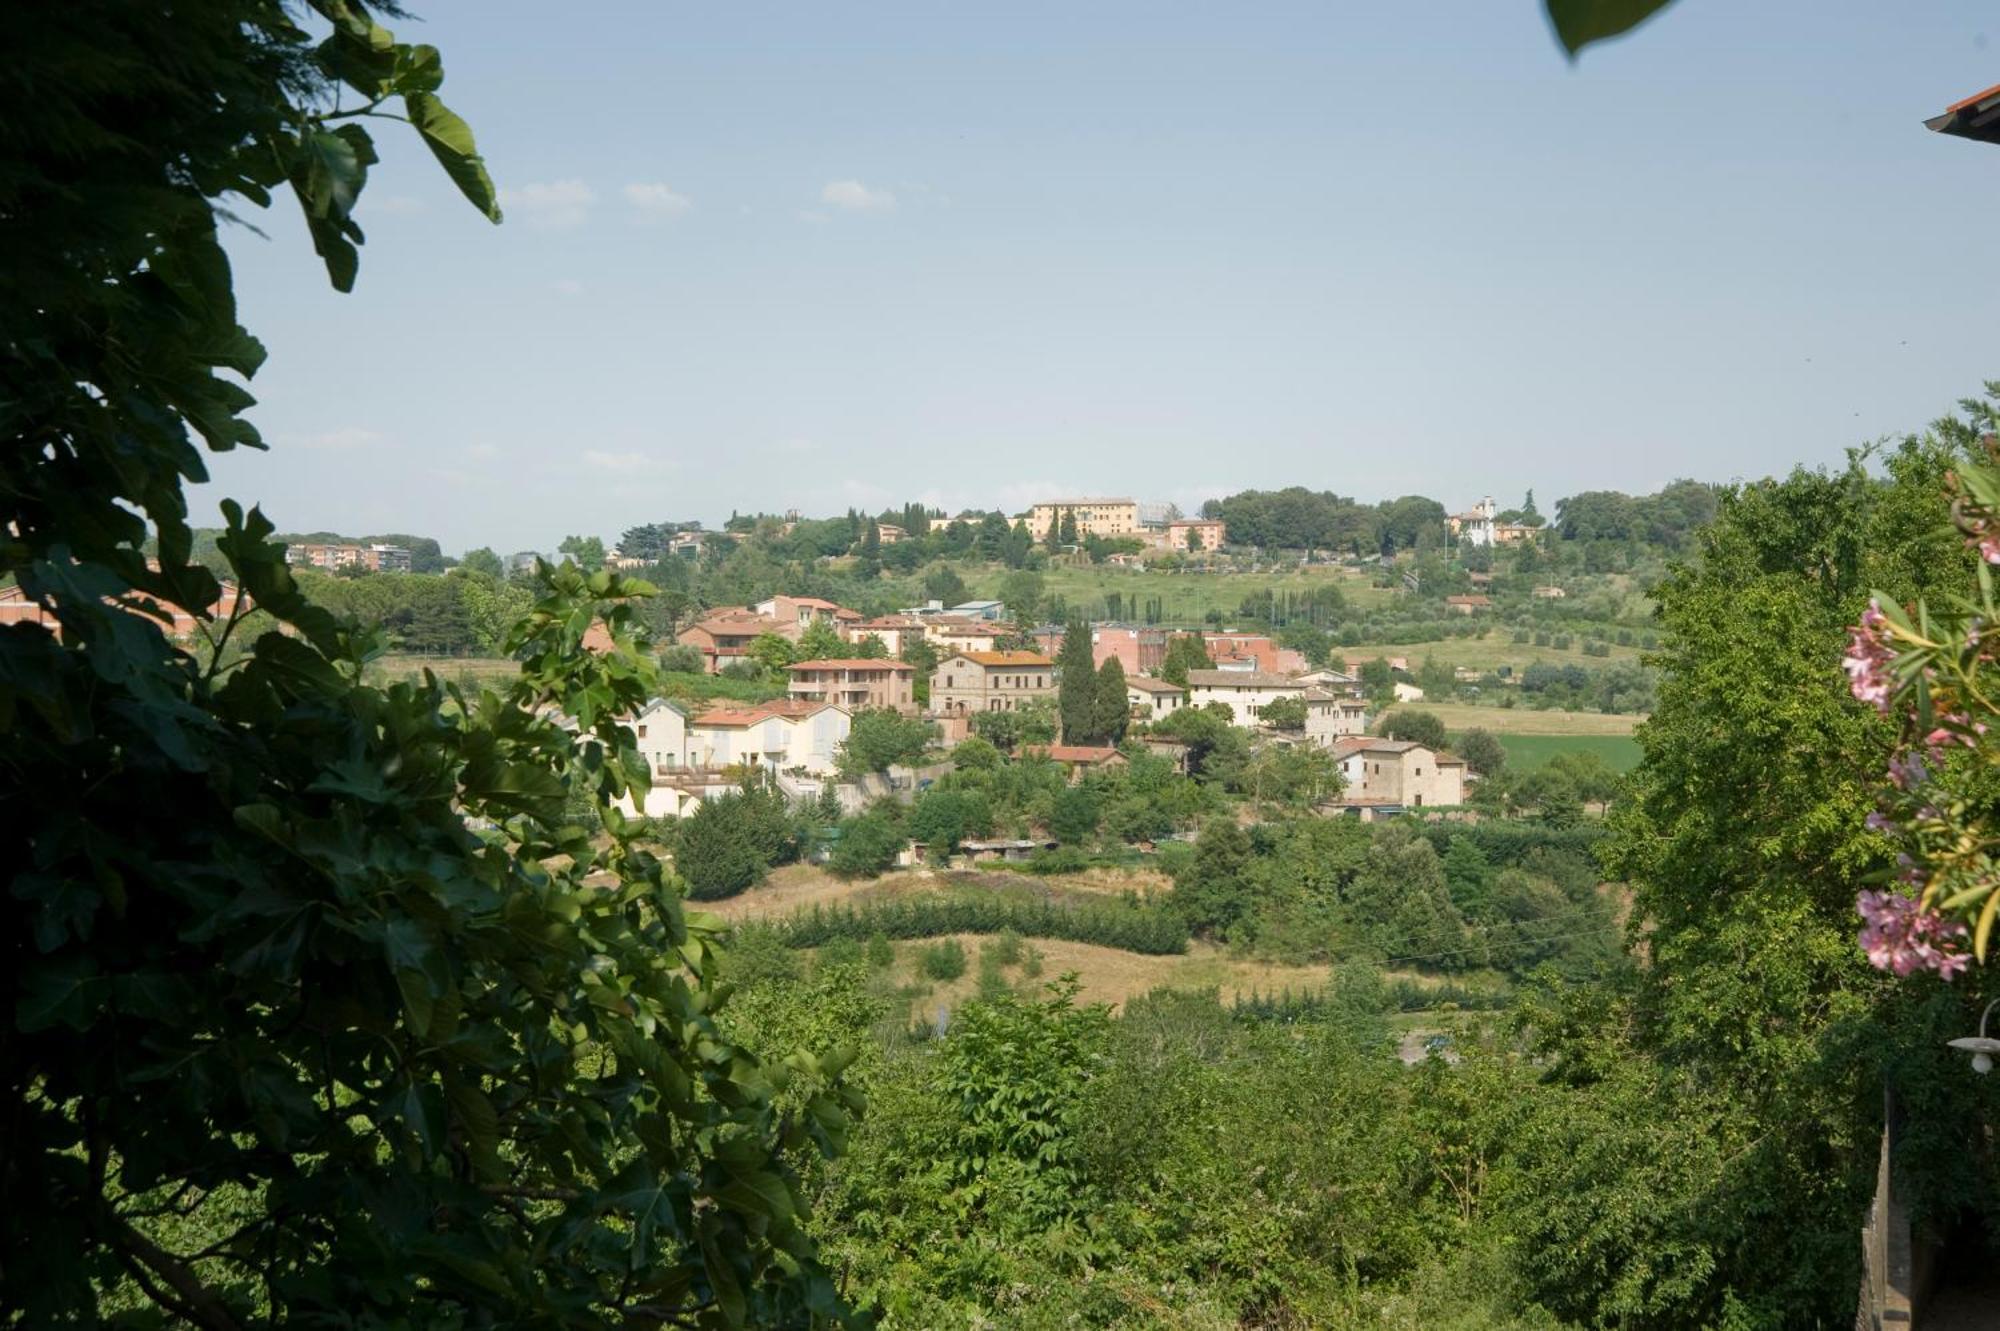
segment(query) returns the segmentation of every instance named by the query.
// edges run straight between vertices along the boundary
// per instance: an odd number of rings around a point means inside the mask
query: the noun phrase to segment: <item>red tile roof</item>
[[[1053,667],[1054,661],[1048,657],[1038,653],[1026,651],[963,651],[956,654],[981,666],[998,666]]]
[[[788,668],[794,672],[809,670],[871,670],[913,671],[914,667],[907,663],[887,658],[829,658],[797,662]]]
[[[1023,752],[1031,756],[1046,757],[1061,763],[1092,764],[1101,763],[1120,756],[1118,748],[1107,746],[1070,745],[1057,744],[1045,746],[1035,745],[1023,746]]]

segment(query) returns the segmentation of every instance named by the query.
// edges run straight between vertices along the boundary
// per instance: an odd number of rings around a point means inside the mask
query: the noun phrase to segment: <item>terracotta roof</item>
[[[956,654],[981,666],[1006,666],[1053,667],[1054,663],[1050,658],[1038,653],[1026,651],[963,651]]]
[[[1054,506],[1069,507],[1089,505],[1130,504],[1134,503],[1133,499],[1123,497],[1113,498],[1100,498],[1089,498],[1061,499],[1036,502],[1033,506],[1038,508]]]
[[[888,658],[828,658],[797,662],[788,667],[789,671],[842,669],[851,670],[878,670],[913,671],[914,667],[907,663]]]
[[[1188,670],[1187,675],[1190,687],[1220,687],[1225,686],[1267,688],[1279,687],[1290,688],[1304,688],[1289,676],[1253,671],[1206,670]]]
[[[1185,693],[1183,688],[1168,681],[1142,675],[1133,675],[1126,678],[1127,687],[1153,693]]]
[[[1023,746],[1023,752],[1031,756],[1038,756],[1065,763],[1092,764],[1103,762],[1120,756],[1116,747],[1107,746],[1070,745],[1057,744],[1045,746]]]
[[[1373,736],[1344,736],[1337,738],[1333,747],[1337,753],[1350,753],[1363,751],[1374,752],[1403,753],[1415,749],[1425,747],[1413,741],[1399,741]]]
[[[727,706],[714,709],[695,718],[691,724],[698,727],[746,727],[774,717],[789,720],[802,719],[836,705],[832,703],[797,699],[783,699],[747,706]]]

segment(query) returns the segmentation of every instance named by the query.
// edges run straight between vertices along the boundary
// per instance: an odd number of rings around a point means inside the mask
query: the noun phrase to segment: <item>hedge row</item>
[[[1419,825],[1418,830],[1442,856],[1455,838],[1466,838],[1480,849],[1490,864],[1499,867],[1516,866],[1529,851],[1539,848],[1577,852],[1591,859],[1594,846],[1608,834],[1602,823],[1587,822],[1564,828],[1523,821],[1489,819],[1476,822],[1445,821],[1427,822]]]
[[[1287,988],[1279,993],[1238,995],[1231,1005],[1231,1013],[1239,1020],[1295,1023],[1356,1016],[1357,994],[1342,994],[1332,987],[1295,992]],[[1506,1007],[1513,999],[1505,989],[1475,988],[1451,983],[1419,984],[1403,977],[1384,983],[1379,994],[1381,1013],[1428,1011],[1450,1005],[1462,1010],[1498,1010]]]
[[[1064,906],[1049,902],[1026,902],[985,894],[952,894],[873,903],[858,907],[813,907],[777,923],[782,939],[793,948],[818,947],[841,937],[862,941],[879,934],[894,939],[928,938],[957,933],[989,934],[1011,929],[1025,937],[1089,943],[1147,955],[1171,955],[1187,951],[1188,929],[1177,917],[1158,907],[1115,905]]]

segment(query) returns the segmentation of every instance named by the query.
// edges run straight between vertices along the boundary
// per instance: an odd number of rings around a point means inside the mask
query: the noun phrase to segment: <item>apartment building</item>
[[[1015,632],[1012,626],[984,619],[952,614],[939,614],[927,617],[923,630],[926,640],[943,652],[990,652],[996,650],[1000,639]]]
[[[1362,735],[1366,728],[1366,702],[1361,698],[1348,693],[1310,687],[1301,695],[1307,706],[1305,733],[1309,741],[1322,747],[1332,747],[1339,738]]]
[[[958,651],[941,662],[931,677],[931,708],[945,715],[969,715],[982,712],[1016,710],[1035,700],[1055,698],[1054,661],[1041,653],[1020,651]]]
[[[797,772],[820,777],[833,773],[839,749],[851,730],[852,711],[837,703],[796,698],[753,705],[730,704],[698,715],[688,726],[688,751],[692,766],[705,770],[751,765],[778,773]]]
[[[408,572],[412,565],[411,551],[406,547],[378,544],[365,545],[344,543],[300,543],[286,547],[287,564],[333,570],[353,568],[377,572]]]
[[[878,639],[891,656],[900,656],[907,645],[924,639],[924,621],[916,617],[904,615],[893,615],[847,622],[842,627],[848,642],[859,643],[870,637]]]
[[[788,696],[796,700],[835,703],[854,711],[866,708],[889,708],[906,713],[914,712],[914,667],[899,660],[867,658],[821,659],[796,663],[789,668]]]
[[[755,613],[775,621],[790,630],[783,635],[795,639],[807,627],[815,623],[823,622],[843,631],[847,625],[863,619],[860,613],[823,598],[775,595],[751,607]]]

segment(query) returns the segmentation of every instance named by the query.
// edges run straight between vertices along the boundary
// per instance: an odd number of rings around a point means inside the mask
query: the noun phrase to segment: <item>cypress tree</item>
[[[1127,694],[1126,676],[1120,659],[1114,655],[1107,658],[1096,673],[1093,713],[1096,742],[1114,744],[1121,742],[1129,724],[1131,712]]]
[[[1074,618],[1068,623],[1057,659],[1058,681],[1058,705],[1063,742],[1073,744],[1093,743],[1096,720],[1096,675],[1088,625]]]

